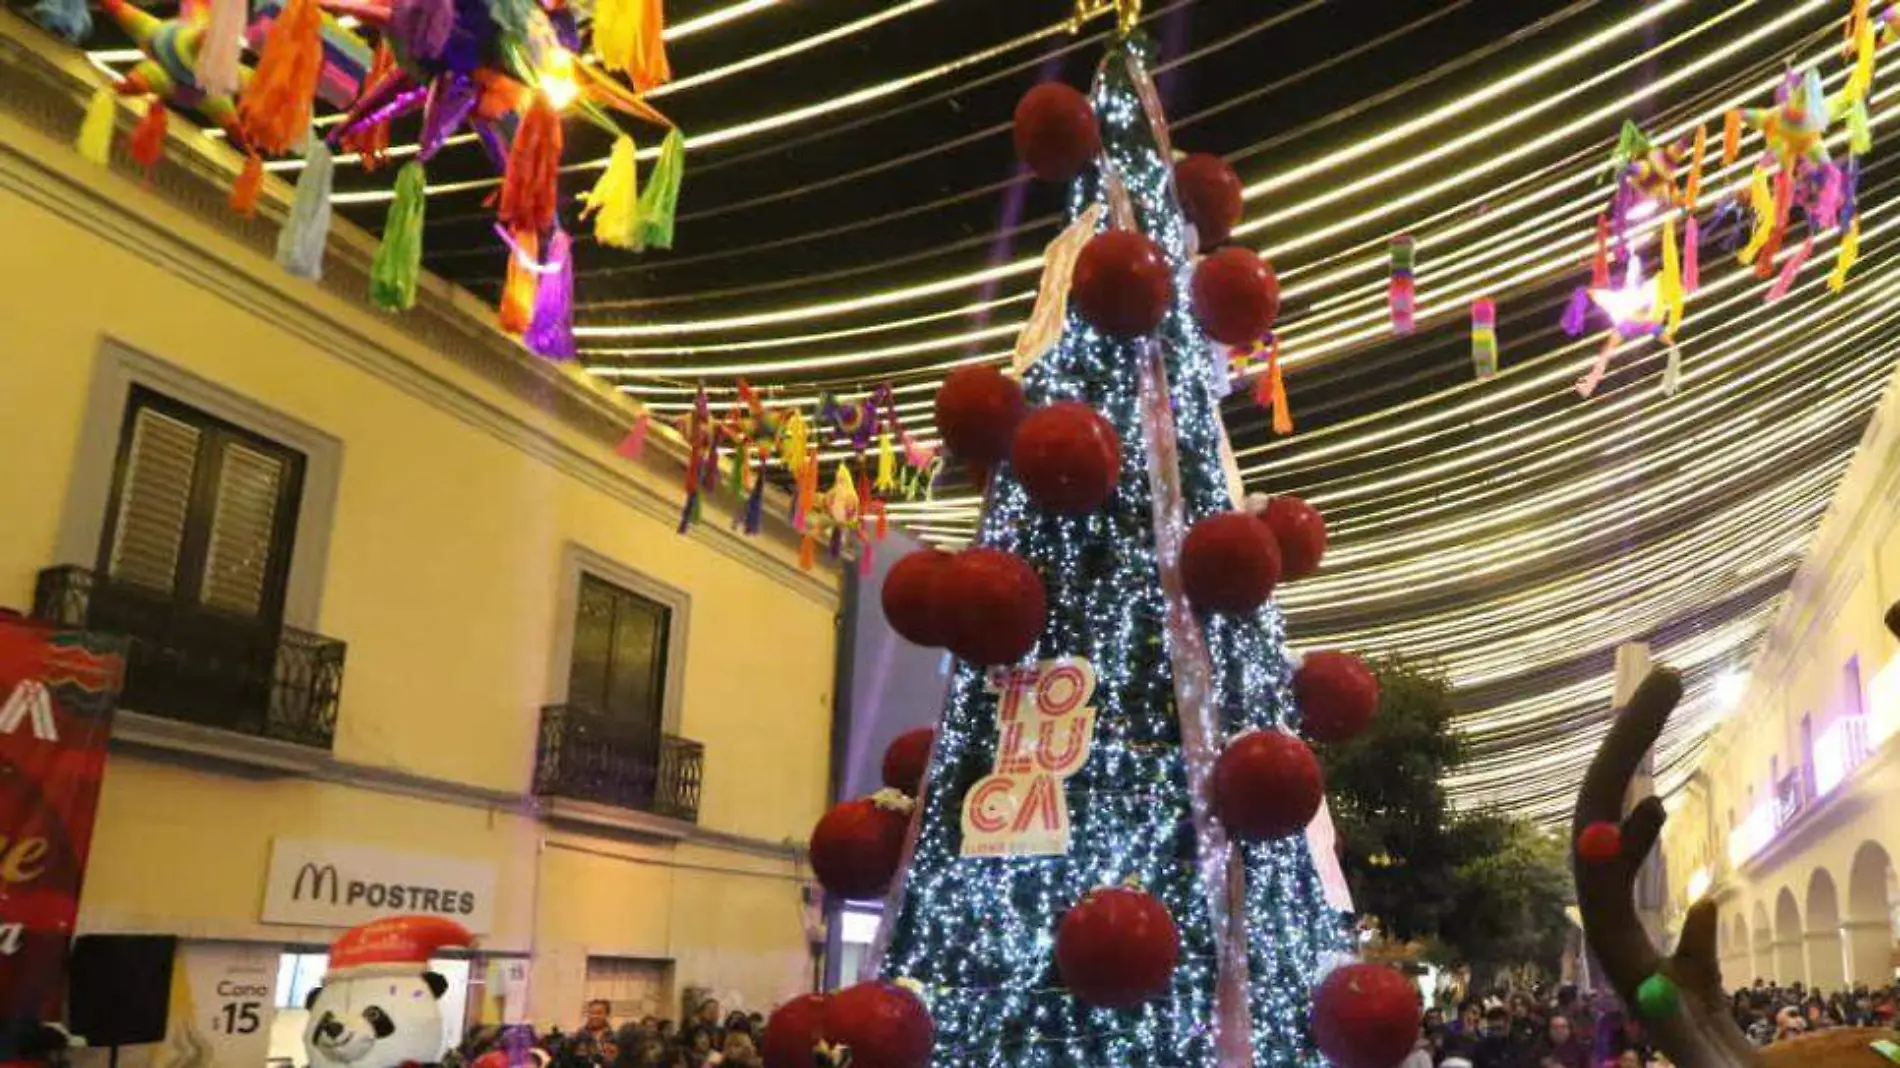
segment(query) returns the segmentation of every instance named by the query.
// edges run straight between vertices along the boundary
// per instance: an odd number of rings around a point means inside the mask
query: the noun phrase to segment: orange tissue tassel
[[[322,14],[316,0],[288,0],[269,30],[254,72],[239,101],[239,122],[246,143],[253,152],[284,156],[302,143],[308,135],[323,58],[321,34]]]
[[[558,195],[558,172],[563,139],[559,116],[543,94],[538,94],[519,125],[507,161],[497,216],[503,225],[514,231],[544,231],[552,228],[555,220]]]
[[[262,161],[256,154],[250,154],[232,189],[229,204],[233,211],[246,218],[254,217],[261,189],[263,177]]]
[[[166,138],[167,114],[165,105],[155,98],[150,101],[147,112],[135,127],[129,145],[131,157],[148,172],[156,166],[162,157]]]
[[[499,325],[504,332],[518,336],[529,326],[534,308],[538,278],[533,268],[538,260],[538,238],[534,231],[518,230],[513,234],[515,247],[510,251],[504,285],[498,307]]]

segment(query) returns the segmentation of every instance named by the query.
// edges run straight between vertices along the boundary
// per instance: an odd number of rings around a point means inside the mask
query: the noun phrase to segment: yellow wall
[[[0,169],[49,160],[74,195],[124,207],[103,235],[0,180],[0,227],[12,252],[0,258],[0,318],[8,335],[0,366],[0,604],[25,605],[37,570],[52,563],[96,356],[106,338],[186,370],[342,441],[342,472],[316,630],[349,643],[335,754],[339,759],[524,796],[529,788],[539,707],[559,691],[551,676],[564,547],[572,541],[692,597],[679,734],[706,744],[701,827],[770,843],[804,839],[826,802],[836,579],[800,580],[787,568],[793,548],[770,538],[735,555],[718,531],[679,537],[667,522],[534,455],[519,442],[539,434],[616,479],[637,479],[671,496],[676,475],[634,468],[519,398],[418,346],[370,311],[283,275],[268,261],[123,179],[86,167],[66,149],[0,114]],[[81,925],[240,937],[296,936],[256,922],[270,836],[336,838],[397,849],[496,860],[504,873],[494,946],[575,953],[590,947],[676,959],[677,982],[740,992],[754,1009],[798,988],[808,970],[799,881],[792,861],[712,846],[598,837],[609,858],[550,845],[553,831],[522,808],[418,797],[296,777],[254,776],[115,751],[105,787]],[[436,397],[420,396],[233,298],[233,278],[297,298],[376,342],[373,360],[402,361],[436,378]],[[516,425],[505,437],[436,402],[454,394],[490,407]],[[548,1016],[571,1025],[567,984],[560,984]],[[173,240],[217,262],[181,265]]]

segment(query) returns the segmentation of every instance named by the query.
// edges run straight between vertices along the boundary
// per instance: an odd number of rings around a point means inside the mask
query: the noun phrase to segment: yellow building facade
[[[468,1021],[504,1017],[574,1028],[588,996],[615,996],[617,1016],[675,1016],[689,988],[756,1012],[811,986],[820,932],[801,843],[827,802],[839,585],[835,573],[799,571],[789,535],[740,536],[714,508],[691,534],[676,534],[681,466],[659,443],[638,463],[615,454],[633,412],[584,376],[537,363],[495,332],[469,295],[433,285],[410,316],[380,316],[361,297],[369,239],[340,223],[325,284],[294,279],[271,262],[272,223],[230,218],[203,169],[231,162],[192,131],[151,183],[82,162],[67,143],[91,74],[24,24],[0,12],[0,234],[0,316],[8,336],[0,377],[0,604],[97,625],[135,567],[192,553],[194,543],[134,544],[169,520],[141,487],[163,477],[166,441],[222,442],[211,531],[198,546],[205,603],[265,592],[284,637],[261,655],[275,677],[234,697],[176,664],[169,690],[122,703],[81,903],[81,932],[177,934],[183,943],[281,956],[281,979],[330,942],[349,918],[424,902],[479,926],[476,952],[462,958]],[[578,689],[640,710],[634,722],[601,722]],[[266,508],[267,531],[245,557],[243,507]],[[283,978],[273,992],[281,1032],[297,1013]],[[246,497],[242,473],[259,474],[272,493]],[[234,719],[222,701],[258,707]]]
[[[1723,723],[1713,731],[1685,788],[1667,801],[1672,813],[1662,841],[1675,917],[1696,899],[1711,895],[1721,907],[1720,959],[1730,987],[1762,980],[1837,990],[1849,984],[1891,983],[1900,960],[1900,882],[1894,866],[1900,855],[1900,643],[1881,621],[1900,593],[1900,384],[1890,384],[1759,652]],[[1764,555],[1786,550],[1764,544]]]

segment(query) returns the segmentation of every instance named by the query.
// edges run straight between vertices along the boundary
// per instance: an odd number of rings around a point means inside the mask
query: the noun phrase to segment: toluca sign
[[[477,935],[492,929],[496,876],[494,864],[442,856],[392,851],[349,843],[314,840],[279,838],[273,840],[261,921],[267,923],[306,926],[349,927],[383,916],[410,914],[438,915],[453,919]]]

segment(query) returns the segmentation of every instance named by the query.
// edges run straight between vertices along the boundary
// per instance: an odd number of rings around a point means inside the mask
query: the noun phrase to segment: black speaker
[[[167,1029],[177,939],[173,936],[120,935],[87,935],[74,942],[69,975],[68,1029],[94,1047],[111,1047],[161,1042]]]

